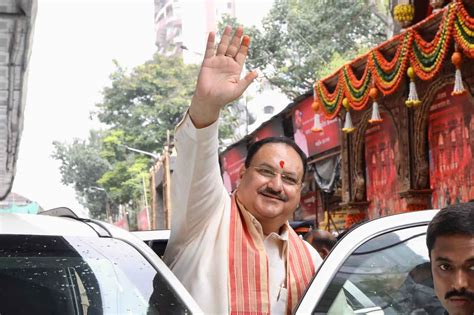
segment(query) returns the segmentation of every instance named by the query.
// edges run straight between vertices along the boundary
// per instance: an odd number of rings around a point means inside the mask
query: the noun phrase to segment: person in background
[[[470,315],[474,314],[474,202],[467,203],[449,206],[440,210],[431,221],[428,227],[427,234],[427,246],[431,263],[431,270],[436,295],[449,315]]]
[[[219,43],[215,48],[215,34],[210,32],[205,54],[190,107],[175,132],[177,159],[172,181],[173,211],[170,239],[163,258],[206,314],[277,314],[290,313],[295,307],[322,261],[315,249],[299,238],[289,225],[288,220],[299,205],[303,179],[306,171],[306,156],[294,142],[287,138],[267,138],[250,145],[244,165],[239,172],[240,181],[234,192],[230,196],[221,179],[218,158],[218,120],[221,109],[241,96],[257,75],[253,71],[240,78],[247,54],[250,41],[249,36],[243,36],[243,29],[239,26],[232,35],[232,28],[227,26]]]
[[[322,259],[325,259],[331,250],[334,245],[336,244],[337,240],[335,236],[329,232],[325,230],[314,230],[309,232],[305,235],[304,239],[314,247],[318,252]]]

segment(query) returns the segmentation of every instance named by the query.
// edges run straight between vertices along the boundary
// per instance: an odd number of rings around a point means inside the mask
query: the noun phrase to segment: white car
[[[142,241],[128,232],[103,222],[76,217],[72,212],[60,210],[52,215],[0,214],[0,315],[82,314],[86,315],[103,314],[193,314],[203,313],[186,290],[156,254]]]
[[[444,314],[444,310],[434,293],[426,241],[426,235],[427,225],[438,210],[425,210],[394,215],[373,220],[359,226],[347,234],[338,242],[317,272],[315,277],[296,310],[296,314],[369,314],[373,315],[390,314],[428,314],[433,315]]]
[[[142,240],[144,242],[161,258],[163,257],[170,235],[170,230],[149,230],[147,231],[132,231],[131,233]]]
[[[333,314],[337,315],[354,314],[382,315],[387,314],[437,315],[445,312],[434,293],[426,242],[426,228],[437,210],[425,210],[388,216],[367,222],[353,229],[338,242],[317,272],[302,300],[296,309],[295,314]],[[163,254],[169,231],[134,232],[145,242],[154,247],[158,254]]]
[[[38,215],[0,214],[0,303],[0,314],[156,314],[172,314],[203,313],[186,290],[149,246],[154,247],[158,254],[162,253],[170,231],[128,232],[102,222],[74,217],[58,217],[67,213],[59,211],[54,216]],[[443,314],[444,310],[434,294],[425,239],[427,225],[437,210],[407,213],[386,217],[367,222],[348,233],[333,249],[320,268],[296,310],[295,314],[368,314],[372,315],[391,314]]]

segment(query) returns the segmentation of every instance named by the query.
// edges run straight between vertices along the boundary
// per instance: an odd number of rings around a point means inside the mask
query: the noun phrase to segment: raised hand
[[[190,107],[189,113],[194,124],[198,128],[202,128],[208,126],[218,119],[220,111],[223,107],[241,96],[250,84],[257,76],[255,71],[248,73],[242,80],[240,77],[246,57],[247,57],[250,39],[247,35],[243,36],[243,31],[242,27],[238,27],[232,37],[232,28],[228,25],[224,31],[223,35],[216,50],[214,46],[215,38],[215,34],[211,32],[208,38],[204,59],[199,74],[195,92]]]

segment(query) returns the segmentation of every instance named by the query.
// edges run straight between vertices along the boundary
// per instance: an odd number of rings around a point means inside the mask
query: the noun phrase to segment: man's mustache
[[[450,291],[446,293],[445,298],[446,299],[448,299],[452,297],[461,297],[469,299],[470,301],[474,301],[474,292],[468,291],[464,288],[460,289],[462,290],[457,290],[455,289]]]
[[[278,199],[284,202],[288,201],[288,197],[284,194],[276,191],[269,187],[265,187],[258,190],[258,193],[271,197]]]

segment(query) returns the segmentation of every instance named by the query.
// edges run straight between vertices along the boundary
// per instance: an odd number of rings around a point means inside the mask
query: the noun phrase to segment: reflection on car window
[[[368,241],[356,249],[344,263],[334,277],[313,313],[318,314],[336,314],[335,310],[338,309],[339,314],[415,314],[419,315],[424,314],[436,315],[445,313],[434,292],[428,254],[426,247],[426,226],[420,226],[403,229],[378,236]],[[345,297],[341,302],[341,296]]]
[[[0,290],[0,315],[16,314],[82,314],[86,315],[103,314],[173,314],[189,313],[188,309],[158,272],[131,246],[119,240],[109,238],[4,235],[0,237],[0,283],[5,290]]]

